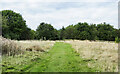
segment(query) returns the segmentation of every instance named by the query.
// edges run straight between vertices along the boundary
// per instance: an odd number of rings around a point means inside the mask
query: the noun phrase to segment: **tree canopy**
[[[105,23],[95,24],[89,24],[86,22],[83,23],[79,22],[78,23],[73,25],[73,24],[66,27],[63,26],[62,28],[58,30],[56,29],[50,24],[44,22],[40,23],[41,24],[37,27],[36,31],[32,30],[31,29],[27,27],[26,22],[22,16],[22,15],[11,10],[2,10],[4,11],[0,11],[1,17],[0,16],[0,21],[2,21],[2,23],[0,23],[0,29],[2,29],[2,36],[6,38],[14,39],[19,40],[27,40],[34,39],[51,40],[57,40],[70,39],[87,40],[98,40],[113,41],[118,40],[116,41],[120,40],[120,29],[117,29],[110,25],[111,24],[107,24],[104,22]]]
[[[31,37],[29,36],[30,34],[31,29],[27,27],[26,22],[22,17],[22,15],[11,10],[3,10],[2,12],[1,10],[2,16],[2,36],[6,38],[15,39],[19,40],[32,39],[28,37]]]
[[[36,30],[36,33],[37,39],[50,40],[55,40],[57,37],[57,30],[53,28],[54,27],[50,24],[44,23],[45,22],[41,23],[40,24]]]

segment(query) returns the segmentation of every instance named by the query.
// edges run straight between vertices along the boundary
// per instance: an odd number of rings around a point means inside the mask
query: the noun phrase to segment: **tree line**
[[[2,10],[4,11],[0,11],[0,13],[2,16],[2,18],[1,17],[0,19],[2,19],[2,24],[1,22],[0,25],[2,28],[2,36],[6,38],[18,40],[34,40],[32,39],[40,40],[38,39],[47,40],[59,40],[70,39],[87,40],[96,40],[113,41],[117,41],[118,43],[120,36],[120,29],[117,29],[112,26],[111,25],[104,22],[105,23],[95,24],[89,24],[86,22],[82,23],[80,22],[76,24],[72,25],[70,25],[66,27],[63,26],[62,28],[58,30],[56,29],[50,24],[44,22],[40,23],[41,24],[37,27],[36,31],[33,30],[27,27],[26,22],[22,16],[22,15],[11,10]]]

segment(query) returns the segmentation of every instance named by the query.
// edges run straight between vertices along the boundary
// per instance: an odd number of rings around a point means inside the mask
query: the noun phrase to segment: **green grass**
[[[10,58],[13,60],[9,61],[8,62],[10,63],[5,63],[4,58],[3,60],[3,64],[5,64],[3,68],[3,71],[6,72],[94,72],[99,71],[94,67],[95,68],[88,67],[88,63],[91,62],[95,63],[94,62],[94,60],[92,60],[82,59],[79,54],[75,52],[75,51],[70,44],[67,43],[57,42],[55,44],[49,52],[47,52],[40,54],[42,53],[37,53],[37,52],[32,55],[33,52],[26,52],[28,53],[24,55],[20,58],[21,57]],[[22,60],[21,63],[18,59]],[[15,63],[16,60],[19,63]],[[34,56],[37,55],[39,56]],[[35,58],[32,58],[33,57]]]
[[[19,72],[24,71],[29,68],[33,66],[31,65],[33,65],[38,62],[39,62],[38,59],[40,59],[40,56],[44,53],[38,52],[25,52],[25,53],[21,55],[17,55],[13,57],[14,56],[2,56],[2,71],[5,72]],[[37,61],[32,62],[34,61],[32,60],[36,60],[37,58]]]
[[[92,61],[92,62],[95,60],[88,60],[88,61],[84,59],[84,60],[80,57],[78,53],[75,53],[75,52],[71,45],[66,43],[58,42],[57,42],[51,50],[47,53],[40,57],[42,58],[40,61],[40,63],[38,63],[29,69],[25,71],[32,72],[93,72],[97,71],[95,68],[93,69],[89,67],[88,66],[88,62]]]

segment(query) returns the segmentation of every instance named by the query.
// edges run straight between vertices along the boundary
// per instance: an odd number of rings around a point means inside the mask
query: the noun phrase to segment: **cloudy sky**
[[[79,22],[88,22],[89,24],[92,23],[96,23],[96,24],[105,22],[112,25],[116,28],[118,28],[118,2],[119,0],[86,0],[55,0],[57,1],[53,0],[1,0],[0,3],[0,11],[3,10],[12,10],[16,12],[21,14],[26,21],[26,23],[30,28],[35,30],[37,27],[41,22],[45,22],[51,24],[56,28],[59,29],[63,27],[61,26],[65,26],[65,27],[72,24],[77,24]]]

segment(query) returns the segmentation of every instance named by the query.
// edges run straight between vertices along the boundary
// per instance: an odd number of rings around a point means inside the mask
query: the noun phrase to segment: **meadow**
[[[98,69],[102,69],[102,72],[114,72],[112,71],[117,72],[118,70],[118,44],[114,42],[110,41],[112,42],[108,41],[90,41],[86,40],[84,41],[74,40],[76,41],[70,40],[72,41],[68,40],[70,41],[65,41],[66,43],[70,43],[74,49],[75,49],[77,53],[79,53],[81,57],[87,59],[89,61],[88,66],[92,68],[97,67]],[[95,60],[95,62],[90,62],[90,60]]]
[[[0,65],[2,65],[2,72],[118,72],[118,43],[107,41],[100,41],[76,40],[61,40],[53,41],[45,40],[47,41],[37,40],[24,40],[26,41],[9,40],[1,37],[2,47],[2,49],[1,49],[3,53],[2,56],[2,62]]]

